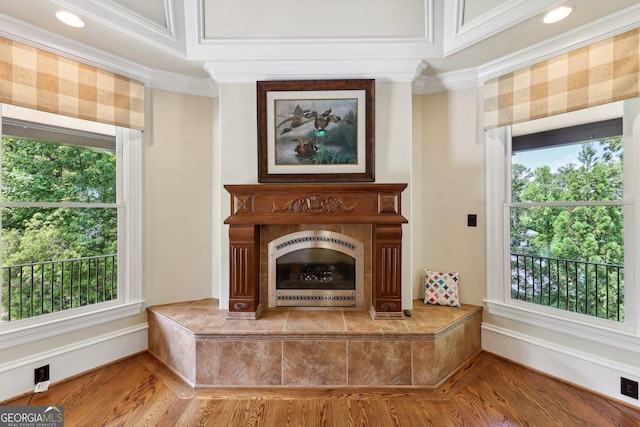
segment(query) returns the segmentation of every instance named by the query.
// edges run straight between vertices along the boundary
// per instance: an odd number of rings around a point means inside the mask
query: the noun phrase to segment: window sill
[[[621,324],[616,328],[588,322],[566,316],[557,315],[527,308],[523,306],[494,301],[485,300],[489,313],[498,316],[569,335],[614,347],[636,352],[640,352],[640,338],[632,326]]]
[[[100,309],[94,305],[91,311],[83,313],[81,309],[56,313],[35,318],[17,321],[0,325],[0,350],[1,350],[55,336],[88,327],[109,322],[123,318],[137,315],[141,312],[144,300],[104,307]]]

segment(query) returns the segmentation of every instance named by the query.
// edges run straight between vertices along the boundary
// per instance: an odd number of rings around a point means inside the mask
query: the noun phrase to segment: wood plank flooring
[[[436,389],[406,388],[233,388],[192,389],[149,353],[146,352],[51,386],[48,392],[32,396],[30,405],[63,405],[65,413],[65,426],[276,426],[327,426],[331,427],[352,426],[583,426],[640,426],[640,410],[553,379],[488,353],[481,353],[441,387]],[[26,395],[0,403],[4,405],[26,405],[31,397]]]

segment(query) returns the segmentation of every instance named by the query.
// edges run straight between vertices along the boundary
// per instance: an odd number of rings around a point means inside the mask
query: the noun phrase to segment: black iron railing
[[[511,253],[511,298],[533,303],[611,320],[624,321],[624,267],[619,265],[560,259]]]
[[[117,255],[112,255],[99,256],[6,266],[2,267],[1,312],[1,322],[23,319],[111,300],[117,299]]]

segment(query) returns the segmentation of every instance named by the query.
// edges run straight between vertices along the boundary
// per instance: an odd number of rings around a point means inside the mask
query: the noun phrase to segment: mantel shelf
[[[248,225],[255,224],[319,224],[323,223],[364,224],[400,224],[409,222],[401,214],[401,194],[408,184],[304,184],[300,185],[282,184],[227,185],[223,186],[231,195],[231,215],[225,220],[226,224]]]

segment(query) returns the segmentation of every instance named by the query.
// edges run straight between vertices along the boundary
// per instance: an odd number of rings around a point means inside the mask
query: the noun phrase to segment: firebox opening
[[[276,260],[276,289],[311,289],[334,290],[355,290],[355,259],[345,254],[330,249],[318,248],[311,248],[307,249],[301,249],[282,256]]]
[[[268,269],[269,307],[358,307],[363,305],[364,259],[364,244],[358,240],[343,234],[326,230],[305,230],[284,235],[268,243],[269,258]]]

